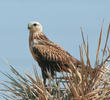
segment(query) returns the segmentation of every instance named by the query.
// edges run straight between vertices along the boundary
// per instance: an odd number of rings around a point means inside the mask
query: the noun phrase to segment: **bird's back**
[[[72,62],[76,67],[80,65],[80,61],[75,58],[74,58],[66,51],[61,47],[58,45],[49,40],[43,33],[39,34],[38,34],[34,36],[31,36],[30,39],[31,42],[29,43],[31,48],[30,47],[31,51],[31,52],[34,58],[39,64],[41,68],[46,70],[47,69],[51,69],[51,72],[52,70],[54,74],[54,71],[59,71],[57,72],[64,71],[69,72],[69,62]],[[32,48],[32,41],[34,45],[33,46]]]

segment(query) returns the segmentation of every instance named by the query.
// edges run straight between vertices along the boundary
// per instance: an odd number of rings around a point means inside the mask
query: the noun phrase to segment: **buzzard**
[[[81,65],[81,62],[75,58],[71,56],[68,52],[63,49],[63,48],[49,40],[42,31],[42,26],[39,22],[33,21],[28,24],[29,34],[29,47],[33,57],[38,63],[40,67],[42,72],[42,76],[44,81],[44,84],[46,84],[46,80],[48,77],[48,73],[49,71],[53,79],[55,75],[55,72],[66,72],[70,73],[71,72],[70,67],[70,61],[76,66],[74,67],[79,67],[77,66]]]

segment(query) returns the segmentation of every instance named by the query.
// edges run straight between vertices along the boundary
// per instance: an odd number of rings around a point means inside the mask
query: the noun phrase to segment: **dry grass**
[[[25,73],[25,76],[20,75],[11,65],[9,65],[11,69],[12,73],[14,73],[15,77],[8,74],[2,73],[11,81],[3,81],[5,82],[0,84],[4,86],[4,89],[1,89],[0,95],[7,100],[51,100],[109,100],[110,98],[110,67],[109,63],[110,59],[110,51],[108,47],[107,48],[107,43],[110,36],[110,26],[109,24],[106,40],[102,54],[101,64],[100,62],[99,64],[99,56],[101,43],[103,31],[103,23],[102,25],[99,40],[96,56],[95,66],[93,70],[93,66],[91,64],[89,57],[89,48],[88,39],[87,42],[87,46],[84,38],[82,28],[81,30],[83,42],[83,45],[85,53],[87,60],[86,64],[84,61],[82,46],[79,46],[80,50],[80,60],[82,64],[82,67],[80,68],[76,68],[71,61],[71,68],[72,72],[71,75],[67,73],[62,73],[62,77],[57,77],[54,81],[50,76],[49,83],[50,84],[45,87],[42,81],[42,78],[40,78],[37,72],[36,67],[34,67],[34,71],[35,79],[33,78],[29,75]],[[105,56],[106,53],[109,56]]]

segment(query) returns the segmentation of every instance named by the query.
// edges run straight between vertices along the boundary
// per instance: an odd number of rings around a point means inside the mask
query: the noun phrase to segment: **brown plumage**
[[[81,65],[80,61],[74,58],[67,52],[61,47],[58,45],[49,40],[43,33],[42,30],[42,26],[37,22],[30,22],[32,23],[28,24],[28,27],[30,31],[29,40],[29,44],[30,50],[34,59],[36,60],[41,68],[42,72],[42,74],[44,81],[44,85],[46,82],[46,78],[48,78],[47,70],[49,72],[50,72],[52,77],[54,77],[56,71],[57,72],[70,72],[70,62],[72,62],[77,68],[80,64]]]

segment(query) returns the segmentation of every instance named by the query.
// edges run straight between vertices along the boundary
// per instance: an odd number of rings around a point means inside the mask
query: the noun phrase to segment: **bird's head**
[[[33,21],[34,22],[30,22],[28,25],[28,28],[31,33],[34,33],[39,32],[37,33],[41,32],[42,32],[42,26],[39,22]]]

